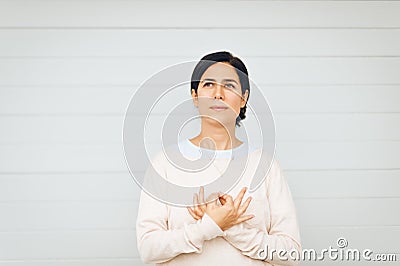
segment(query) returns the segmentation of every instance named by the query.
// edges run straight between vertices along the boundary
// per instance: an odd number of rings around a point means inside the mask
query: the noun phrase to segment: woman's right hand
[[[247,189],[245,186],[240,192],[235,200],[228,194],[221,195],[213,201],[206,204],[205,212],[213,219],[220,228],[224,231],[235,225],[251,219],[255,216],[251,215],[242,216],[247,209],[251,201],[251,197],[247,198],[243,205],[241,205],[242,200]],[[218,205],[218,198],[222,205]]]

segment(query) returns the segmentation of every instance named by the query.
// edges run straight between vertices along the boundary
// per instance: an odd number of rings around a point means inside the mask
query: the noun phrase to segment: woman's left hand
[[[188,210],[192,217],[196,220],[198,220],[202,218],[204,214],[206,209],[206,205],[204,201],[204,189],[202,185],[200,188],[199,195],[197,195],[197,193],[194,194],[193,199],[193,205],[195,206],[193,209],[189,207],[187,207]],[[200,194],[200,198],[199,200],[199,196]]]
[[[194,208],[187,207],[188,211],[192,217],[196,220],[200,220],[203,216],[206,211],[207,204],[204,199],[204,188],[202,185],[200,188],[199,194],[198,196],[196,192],[193,197],[193,202]],[[218,196],[220,196],[220,194],[218,193],[211,193],[207,199],[207,201],[214,200],[215,200],[215,197],[218,197],[220,202],[220,203],[224,204],[224,199]]]

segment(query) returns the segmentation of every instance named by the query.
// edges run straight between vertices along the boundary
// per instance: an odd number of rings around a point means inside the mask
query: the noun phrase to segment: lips
[[[228,109],[228,107],[224,106],[212,106],[209,108],[215,111],[223,111]]]

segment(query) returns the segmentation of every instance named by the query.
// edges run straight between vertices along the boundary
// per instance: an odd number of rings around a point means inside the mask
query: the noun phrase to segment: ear
[[[193,101],[195,107],[198,107],[198,96],[194,89],[192,89],[191,92],[191,94]]]
[[[245,93],[242,95],[241,106],[242,109],[246,104],[248,97],[249,93],[250,92],[246,89]]]

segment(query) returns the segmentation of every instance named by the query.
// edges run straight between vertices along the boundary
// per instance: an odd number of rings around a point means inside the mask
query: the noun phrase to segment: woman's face
[[[192,89],[192,95],[195,106],[197,106],[202,119],[207,119],[209,122],[227,125],[236,123],[236,119],[240,112],[240,108],[246,104],[248,94],[248,90],[242,97],[242,89],[240,83],[239,77],[234,67],[227,63],[221,61],[210,66],[203,74],[198,85],[197,94]]]

